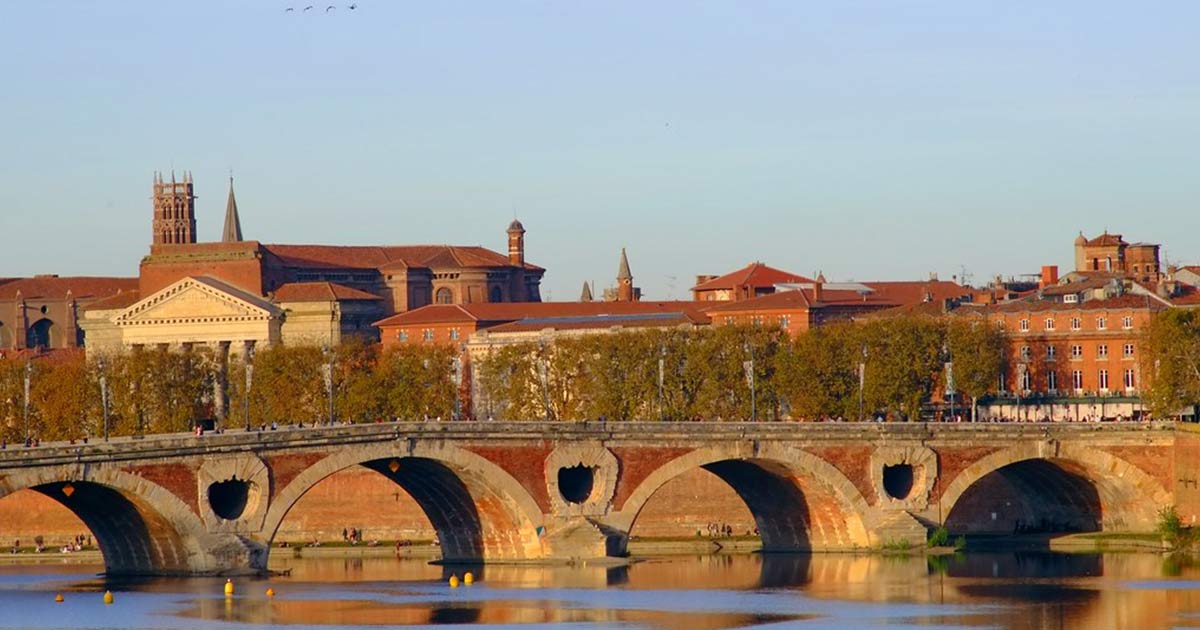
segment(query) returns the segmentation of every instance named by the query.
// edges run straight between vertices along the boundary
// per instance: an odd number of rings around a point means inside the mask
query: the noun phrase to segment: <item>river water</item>
[[[274,558],[272,568],[290,570],[290,575],[237,581],[235,597],[224,598],[222,578],[109,581],[96,577],[99,566],[51,564],[0,567],[0,628],[43,629],[134,629],[417,628],[471,623],[483,628],[682,629],[769,628],[773,630],[883,628],[1140,629],[1200,627],[1200,570],[1145,553],[1069,554],[1010,552],[939,557],[826,554],[807,556],[715,555],[650,559],[627,566],[491,566],[474,569],[476,584],[450,589],[445,579],[464,570],[430,565],[421,560],[393,558]],[[103,605],[103,590],[112,589],[116,603]],[[64,593],[64,603],[53,602],[58,592]]]

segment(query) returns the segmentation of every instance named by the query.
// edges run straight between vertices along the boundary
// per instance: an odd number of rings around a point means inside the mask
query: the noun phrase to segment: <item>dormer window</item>
[[[1072,294],[1064,294],[1063,299],[1064,303],[1069,303],[1071,304],[1078,303],[1079,299],[1078,294]]]

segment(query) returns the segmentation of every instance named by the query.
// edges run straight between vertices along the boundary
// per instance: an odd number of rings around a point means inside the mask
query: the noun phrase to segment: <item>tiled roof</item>
[[[952,281],[932,280],[925,281],[870,281],[862,283],[875,291],[877,297],[895,302],[897,304],[915,304],[929,301],[940,302],[947,299],[956,299],[970,296],[971,290]]]
[[[759,262],[754,262],[738,270],[707,281],[692,288],[693,291],[703,291],[729,289],[744,286],[759,288],[773,287],[777,284],[786,283],[796,283],[811,282],[815,280],[774,268]]]
[[[1115,246],[1125,244],[1121,234],[1110,234],[1106,232],[1098,236],[1085,242],[1087,246]]]
[[[329,282],[298,282],[281,285],[274,293],[272,297],[275,302],[323,302],[345,300],[381,300],[379,296],[343,285]]]
[[[1089,300],[1076,303],[1066,303],[1054,301],[1020,301],[986,306],[972,307],[964,306],[957,310],[967,309],[987,313],[1036,312],[1051,311],[1104,310],[1134,308],[1149,308],[1153,310],[1159,310],[1166,307],[1160,300],[1152,296],[1142,295],[1124,295],[1107,299]]]
[[[19,278],[0,284],[0,300],[13,300],[19,290],[23,299],[37,299],[46,300],[63,299],[69,291],[74,299],[81,300],[98,299],[114,295],[120,292],[138,289],[138,278],[35,276],[31,278]]]
[[[347,246],[264,244],[263,248],[291,267],[373,269],[397,267],[511,267],[508,257],[480,246],[422,245],[400,246]],[[543,269],[527,263],[524,268],[535,270]]]
[[[374,324],[378,326],[402,326],[464,322],[511,322],[528,318],[580,317],[681,312],[700,321],[707,322],[708,318],[703,312],[712,305],[688,301],[640,302],[538,302],[480,303],[457,305],[429,305],[389,317]]]
[[[628,328],[673,327],[683,325],[708,325],[708,318],[682,312],[661,312],[663,313],[616,315],[596,315],[573,317],[543,318],[527,318],[488,328],[489,332],[498,333],[533,332],[547,329],[564,330],[606,329],[615,327]]]
[[[895,306],[896,302],[876,294],[861,294],[855,291],[845,290],[823,290],[820,301],[815,301],[809,288],[782,291],[738,302],[722,302],[708,310],[709,314],[751,311],[806,308],[819,308],[830,306],[866,305],[882,307]]]
[[[134,304],[140,300],[140,294],[139,290],[135,289],[122,292],[112,296],[94,301],[86,305],[83,310],[87,311],[94,310],[119,310],[124,309]]]

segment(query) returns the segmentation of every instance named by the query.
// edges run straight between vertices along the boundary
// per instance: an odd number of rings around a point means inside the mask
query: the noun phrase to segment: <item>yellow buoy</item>
[[[227,580],[224,586],[224,593],[226,597],[230,597],[234,595],[234,585],[231,580],[232,579],[227,579]]]
[[[57,603],[61,603],[64,602],[64,598],[62,594],[60,593],[59,592],[56,596],[54,601]]]
[[[266,595],[268,598],[272,598],[275,596],[275,592],[272,588],[268,588],[266,591]]]
[[[463,577],[463,583],[466,585],[470,585],[474,583],[474,575],[470,572],[466,572]]]
[[[459,585],[459,579],[456,575],[452,575],[449,579],[449,586],[452,588],[457,588]]]
[[[114,599],[113,595],[110,591],[106,591],[103,597],[104,604],[108,605],[114,603]]]

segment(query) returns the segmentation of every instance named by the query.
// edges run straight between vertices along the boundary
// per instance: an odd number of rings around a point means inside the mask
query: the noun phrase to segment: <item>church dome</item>
[[[524,228],[520,221],[515,218],[510,224],[508,228],[508,232],[518,231],[525,232]]]

